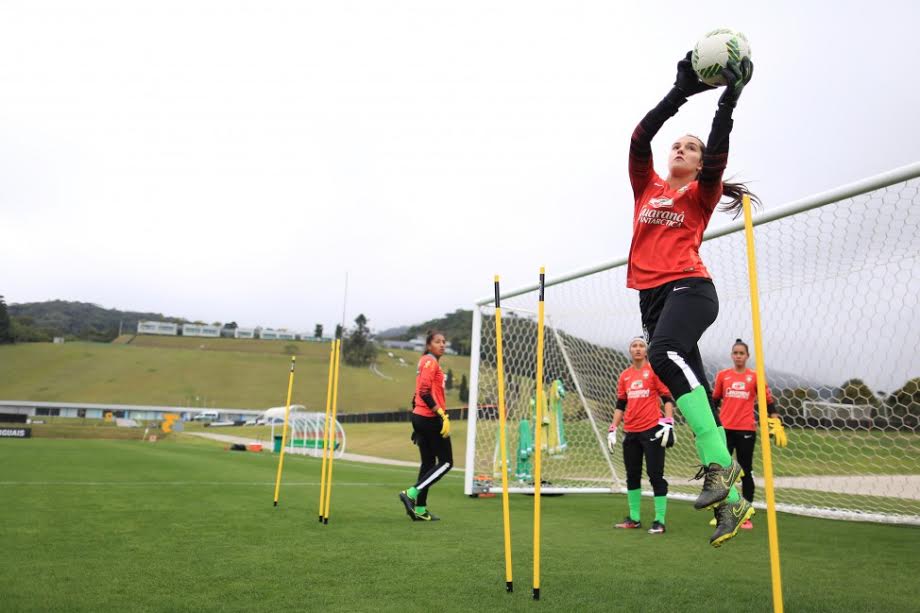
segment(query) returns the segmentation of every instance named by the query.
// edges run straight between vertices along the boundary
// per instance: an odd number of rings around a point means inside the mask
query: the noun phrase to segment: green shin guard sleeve
[[[682,414],[696,436],[696,444],[701,461],[705,465],[716,463],[722,466],[727,466],[731,461],[723,438],[724,434],[719,431],[712,413],[710,404],[703,386],[698,386],[690,392],[679,397],[676,402]]]
[[[655,521],[656,521],[662,524],[666,524],[665,518],[666,514],[667,506],[667,496],[654,496],[655,516]]]
[[[628,490],[627,492],[629,511],[629,515],[632,520],[638,522],[640,521],[641,495],[641,489],[636,489],[632,490]]]

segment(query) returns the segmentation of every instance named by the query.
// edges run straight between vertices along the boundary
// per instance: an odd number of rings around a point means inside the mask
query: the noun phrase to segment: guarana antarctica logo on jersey
[[[685,217],[683,212],[678,212],[673,210],[674,202],[672,198],[651,198],[643,208],[638,218],[638,222],[653,225],[663,225],[669,227],[681,227]]]

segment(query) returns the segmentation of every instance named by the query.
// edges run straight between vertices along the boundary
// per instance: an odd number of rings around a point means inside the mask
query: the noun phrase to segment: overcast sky
[[[0,293],[13,303],[61,298],[211,321],[305,329],[320,321],[330,328],[341,316],[344,276],[349,273],[348,321],[363,311],[376,329],[429,319],[490,294],[492,275],[499,272],[509,288],[533,282],[541,264],[549,277],[623,256],[630,242],[632,203],[626,172],[627,141],[636,122],[670,89],[676,62],[703,33],[720,26],[742,30],[751,40],[756,71],[737,108],[728,173],[750,181],[768,208],[918,160],[920,9],[912,2],[761,3],[613,2],[270,1],[37,1],[0,3]],[[695,96],[653,143],[661,174],[670,140],[687,132],[707,135],[718,94]],[[712,225],[730,221],[720,213]]]

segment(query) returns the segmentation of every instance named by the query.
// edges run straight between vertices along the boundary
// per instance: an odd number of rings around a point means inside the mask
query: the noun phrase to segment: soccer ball
[[[702,82],[712,86],[726,85],[721,72],[729,60],[740,61],[743,57],[751,58],[751,48],[749,42],[743,33],[727,29],[718,29],[710,32],[697,42],[692,52],[691,60],[692,66]]]

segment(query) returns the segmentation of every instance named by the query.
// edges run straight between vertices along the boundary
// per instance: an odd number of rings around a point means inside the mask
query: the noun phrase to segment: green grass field
[[[69,343],[59,345],[36,343],[0,346],[0,399],[177,406],[198,406],[259,409],[285,405],[290,357],[285,351],[288,346],[294,346],[298,357],[292,401],[314,410],[325,410],[329,351],[329,344],[303,342],[139,336],[131,344]],[[389,411],[406,408],[414,390],[417,354],[393,349],[394,359],[382,350],[378,356],[378,369],[387,379],[374,374],[367,368],[343,366],[340,375],[339,410],[343,412]],[[444,369],[452,368],[459,384],[460,374],[468,374],[469,357],[445,356],[442,360]],[[450,407],[460,405],[456,388],[447,395]]]
[[[512,497],[516,593],[504,593],[500,498],[470,499],[462,494],[460,472],[450,474],[433,490],[428,504],[444,521],[428,524],[409,522],[395,495],[414,479],[414,469],[336,462],[331,524],[317,524],[319,461],[287,456],[280,507],[271,506],[277,458],[270,454],[232,453],[209,443],[178,438],[151,444],[138,441],[33,439],[0,441],[4,502],[0,507],[4,611],[157,611],[300,610],[375,611],[566,610],[771,611],[766,535],[763,522],[717,551],[707,545],[709,515],[677,502],[670,503],[667,535],[655,537],[641,531],[615,532],[610,525],[625,513],[625,497],[595,495],[554,497],[543,499],[542,602],[531,602],[532,497]],[[916,577],[920,570],[920,532],[917,528],[829,521],[779,514],[779,524],[786,611],[916,611]],[[644,519],[648,521],[652,502],[644,500]]]

